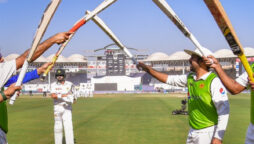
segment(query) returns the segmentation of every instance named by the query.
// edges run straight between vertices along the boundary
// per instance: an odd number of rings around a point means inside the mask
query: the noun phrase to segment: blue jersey
[[[27,72],[24,78],[22,83],[25,83],[35,79],[39,78],[39,76],[37,72],[37,69],[34,70],[30,72]],[[9,86],[17,81],[19,75],[14,75],[16,76],[13,76],[6,82],[4,86],[6,87],[10,87]]]

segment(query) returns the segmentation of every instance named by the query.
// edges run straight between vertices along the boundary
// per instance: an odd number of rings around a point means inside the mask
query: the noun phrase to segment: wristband
[[[62,95],[61,94],[57,94],[57,98],[62,98]]]
[[[7,98],[5,94],[4,95],[4,91],[1,91],[0,93],[1,93],[3,100],[7,100]]]

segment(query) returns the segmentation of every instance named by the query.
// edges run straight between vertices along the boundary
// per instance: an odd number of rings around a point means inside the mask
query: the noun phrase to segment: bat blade
[[[187,28],[177,15],[165,0],[153,0],[154,3],[163,11],[165,15],[167,15],[169,19],[173,22],[184,35],[191,40],[191,41],[195,46],[201,53],[204,56],[206,56],[202,49],[203,49],[203,48],[199,42],[195,37]]]
[[[31,49],[28,56],[28,62],[30,62],[33,55],[41,40],[51,20],[57,8],[61,2],[61,0],[52,0],[48,5],[46,9],[45,10],[39,25],[38,26],[36,33],[35,33],[31,48]]]
[[[130,52],[121,42],[117,37],[108,26],[104,23],[102,19],[97,16],[95,16],[94,15],[93,20],[109,37],[113,40],[111,41],[114,41],[116,45],[126,53],[132,60],[135,64],[139,64],[138,63],[131,53]],[[87,13],[90,13],[88,10]]]
[[[214,18],[218,26],[223,34],[233,53],[239,57],[245,69],[252,81],[254,82],[254,79],[252,73],[253,73],[246,57],[244,53],[244,51],[239,39],[224,9],[219,0],[204,0],[204,1]]]
[[[163,11],[165,15],[167,15],[169,19],[171,19],[172,22],[181,30],[184,35],[188,37],[190,34],[190,32],[184,24],[179,18],[173,10],[168,4],[165,0],[153,0],[154,3]]]
[[[239,55],[243,53],[244,51],[239,40],[231,23],[224,9],[219,0],[204,0],[206,4],[213,16],[217,24],[227,41],[232,51],[235,55]]]
[[[39,24],[33,40],[31,48],[29,52],[29,54],[23,65],[17,81],[16,84],[16,86],[20,86],[21,85],[28,67],[28,65],[31,61],[34,54],[45,32],[55,12],[61,1],[62,0],[52,0],[48,5],[44,12],[44,13],[41,19],[40,24]],[[15,100],[16,100],[17,94],[16,92],[11,98],[9,103],[12,105],[13,105]]]

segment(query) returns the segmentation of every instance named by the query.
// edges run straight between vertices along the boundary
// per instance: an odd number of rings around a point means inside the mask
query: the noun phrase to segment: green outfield
[[[161,144],[184,144],[188,133],[188,117],[171,115],[171,111],[181,107],[181,101],[184,95],[178,94],[118,94],[111,95],[97,95],[93,98],[80,98],[77,103],[73,105],[73,118],[75,138],[77,144]],[[44,98],[36,96],[32,98],[28,97],[19,98],[16,102],[14,106],[8,106],[9,120],[9,125],[8,142],[11,144],[54,144],[53,125],[54,125],[53,114],[53,101],[49,98]],[[244,143],[245,135],[249,122],[249,116],[250,98],[248,94],[240,94],[242,95],[230,96],[230,120],[224,140],[224,144],[239,144]]]

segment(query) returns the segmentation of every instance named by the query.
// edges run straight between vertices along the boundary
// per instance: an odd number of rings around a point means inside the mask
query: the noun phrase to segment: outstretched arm
[[[40,74],[44,72],[51,63],[52,62],[47,62],[49,63],[46,63],[37,69],[30,72],[27,72],[24,78],[22,83],[26,83],[32,80],[39,78]],[[5,83],[4,87],[5,86],[6,87],[10,87],[9,86],[17,81],[19,75],[16,75],[12,77]]]
[[[142,70],[143,70],[151,75],[160,81],[164,83],[168,82],[167,81],[168,75],[161,72],[156,71],[156,70],[149,66],[148,66],[141,62],[139,62],[139,64],[137,66],[138,69],[142,68]]]
[[[245,87],[241,85],[233,79],[226,74],[219,63],[217,59],[213,56],[209,56],[206,58],[207,57],[203,57],[204,60],[206,64],[207,65],[214,69],[219,77],[223,84],[226,88],[231,94],[237,94],[243,91],[246,87]],[[212,62],[208,59],[212,59],[213,63],[210,63]]]
[[[69,32],[61,32],[63,33],[59,33],[51,37],[40,44],[34,54],[32,58],[32,61],[36,60],[39,56],[40,56],[49,48],[54,44],[56,44],[54,43],[60,44],[64,42],[68,39],[70,34],[73,34]],[[29,49],[27,50],[21,55],[17,58],[16,59],[16,69],[17,69],[21,68],[25,60],[29,53]]]

